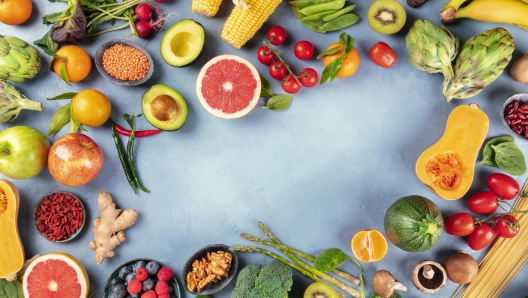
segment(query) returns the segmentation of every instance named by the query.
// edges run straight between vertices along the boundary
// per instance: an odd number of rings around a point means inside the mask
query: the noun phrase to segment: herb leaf
[[[75,117],[72,111],[72,107],[70,105],[70,132],[75,132],[79,129],[83,131],[87,131],[82,125]]]
[[[273,96],[273,95],[269,81],[264,78],[265,77],[260,76],[261,84],[261,90],[260,97],[269,97]]]
[[[507,173],[512,175],[519,176],[524,175],[526,171],[526,162],[523,154],[515,144],[514,142],[504,142],[497,145],[491,145],[495,152],[495,161],[500,169]]]
[[[66,71],[66,68],[65,63],[62,63],[60,69],[60,75],[61,79],[69,85],[71,86],[70,82],[69,84],[69,79],[68,75]]]
[[[48,136],[50,136],[56,133],[61,130],[64,126],[70,122],[70,105],[69,103],[64,105],[56,111],[51,121],[48,132]]]
[[[51,56],[55,56],[56,52],[58,51],[59,45],[51,39],[49,30],[43,37],[35,41],[34,40],[34,44],[38,46],[47,54]]]
[[[48,100],[58,100],[67,99],[71,99],[78,93],[74,92],[66,92],[68,93],[63,93],[54,97],[50,98],[45,98]]]
[[[314,262],[314,266],[317,270],[325,272],[335,269],[343,263],[349,258],[341,249],[337,248],[330,248],[317,255]]]
[[[267,102],[262,108],[266,108],[270,110],[283,110],[289,107],[293,101],[293,97],[288,95],[277,95],[270,97]]]
[[[317,56],[317,59],[321,59],[321,58],[326,56],[330,56],[336,53],[343,48],[342,44],[341,46],[337,46],[323,52]]]
[[[501,136],[489,140],[485,145],[483,151],[483,159],[480,163],[480,165],[486,165],[494,167],[498,167],[498,166],[495,161],[495,153],[492,147],[490,146],[495,145],[497,145],[504,142],[513,142],[514,140],[513,136]]]
[[[344,46],[345,58],[348,55],[354,46],[354,39],[349,35],[347,35],[345,41]]]
[[[57,12],[55,13],[49,14],[42,17],[42,23],[45,24],[52,24],[56,22],[59,18],[61,16],[62,12]]]
[[[17,280],[11,281],[13,282],[9,282],[5,279],[0,279],[0,298],[24,298],[22,287],[22,284]]]
[[[338,58],[336,59],[326,66],[322,73],[320,84],[324,84],[329,78],[331,82],[332,81],[333,81],[339,72],[342,65],[343,59],[343,54]]]

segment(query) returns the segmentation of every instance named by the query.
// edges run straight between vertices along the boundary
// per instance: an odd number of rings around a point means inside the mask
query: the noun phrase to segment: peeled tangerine
[[[424,183],[435,195],[447,200],[455,200],[461,198],[468,190],[473,180],[475,163],[480,149],[487,135],[489,124],[489,120],[486,114],[479,109],[478,105],[473,103],[469,105],[462,105],[455,108],[449,115],[444,133],[440,140],[423,152],[418,159],[416,165],[416,174],[420,181]]]

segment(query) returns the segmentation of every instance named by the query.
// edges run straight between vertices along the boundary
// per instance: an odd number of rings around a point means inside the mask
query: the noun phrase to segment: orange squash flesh
[[[416,174],[420,181],[426,185],[435,195],[447,200],[454,200],[459,199],[464,196],[469,189],[473,180],[475,164],[479,151],[487,135],[489,127],[489,120],[486,114],[480,110],[476,104],[457,106],[449,115],[444,133],[440,140],[423,152],[418,159],[416,165]]]
[[[24,251],[17,224],[19,204],[19,194],[17,189],[14,184],[4,179],[0,179],[0,256],[0,278],[7,278],[9,279],[16,278],[16,274],[22,267],[24,263]]]

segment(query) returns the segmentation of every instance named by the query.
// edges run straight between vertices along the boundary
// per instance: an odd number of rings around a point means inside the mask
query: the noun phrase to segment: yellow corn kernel
[[[221,4],[222,4],[222,0],[192,0],[192,11],[193,13],[207,17],[211,17],[215,16],[218,11]]]
[[[242,47],[245,43],[251,39],[262,26],[264,23],[275,10],[282,0],[245,0],[251,6],[247,9],[243,10],[236,6],[234,8],[223,27],[221,34],[222,39],[238,49]]]

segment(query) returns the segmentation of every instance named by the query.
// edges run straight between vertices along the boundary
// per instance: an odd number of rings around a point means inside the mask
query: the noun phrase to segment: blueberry
[[[117,298],[121,298],[125,297],[128,293],[127,293],[126,289],[122,289],[124,290],[120,290],[115,292],[114,293]]]
[[[154,289],[155,285],[155,283],[154,279],[149,277],[150,278],[148,278],[142,282],[142,290],[145,291],[151,290]]]
[[[133,298],[140,298],[140,293],[136,294],[131,294],[130,297]]]
[[[140,268],[145,268],[146,266],[146,262],[144,261],[140,261],[136,262],[133,266],[133,272],[135,272]]]
[[[146,269],[149,275],[157,275],[158,271],[159,271],[160,267],[159,263],[155,262],[156,261],[152,261],[146,264]]]
[[[132,269],[130,267],[126,266],[124,267],[122,267],[119,272],[119,276],[123,281],[125,280],[127,275],[132,272]]]
[[[109,286],[111,289],[114,285],[125,282],[120,278],[119,277],[115,277],[110,280]]]
[[[126,283],[128,284],[131,280],[135,279],[136,275],[133,271],[132,273],[129,273],[126,277]]]
[[[113,294],[116,298],[122,298],[127,295],[127,293],[126,286],[122,283],[114,285],[111,289]]]

